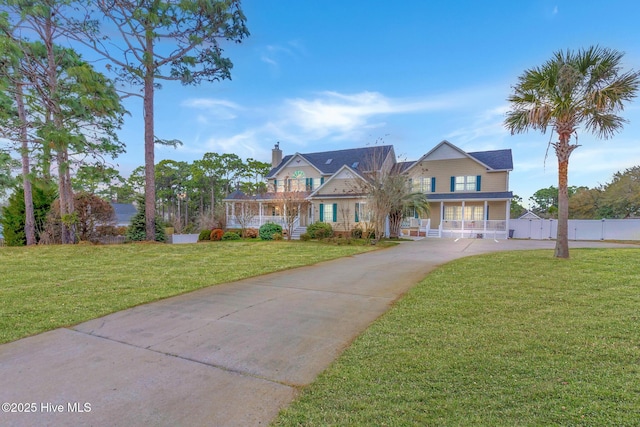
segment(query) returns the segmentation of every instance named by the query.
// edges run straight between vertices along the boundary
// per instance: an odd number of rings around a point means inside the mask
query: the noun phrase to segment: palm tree
[[[549,128],[558,135],[558,142],[549,143],[554,147],[558,161],[558,233],[555,250],[555,256],[561,258],[569,258],[568,241],[568,163],[570,155],[577,147],[577,130],[581,127],[600,138],[608,139],[621,129],[626,121],[616,113],[623,111],[624,103],[634,98],[640,82],[640,73],[633,71],[622,73],[620,64],[623,54],[614,50],[596,46],[576,52],[560,51],[556,52],[551,59],[541,66],[526,71],[520,77],[512,95],[507,99],[511,104],[511,109],[507,114],[505,125],[513,134],[525,132],[531,129],[544,132]],[[571,142],[572,135],[576,135],[576,142]]]

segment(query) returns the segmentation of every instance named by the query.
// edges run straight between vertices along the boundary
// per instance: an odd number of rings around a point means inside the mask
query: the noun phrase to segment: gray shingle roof
[[[111,203],[111,205],[115,211],[116,219],[118,225],[129,225],[131,221],[132,217],[136,215],[137,211],[136,207],[132,204],[115,203]]]
[[[346,165],[354,169],[361,168],[374,157],[380,156],[384,159],[394,149],[391,145],[379,146],[341,150],[311,153],[304,154],[298,153],[313,165],[325,175],[331,175],[337,172],[342,166]],[[286,155],[278,166],[272,169],[266,177],[271,179],[294,155]],[[327,163],[330,158],[331,162]]]
[[[504,150],[499,150],[476,152],[467,152],[468,155],[485,164],[494,170],[513,170],[513,163],[511,149],[502,149]]]

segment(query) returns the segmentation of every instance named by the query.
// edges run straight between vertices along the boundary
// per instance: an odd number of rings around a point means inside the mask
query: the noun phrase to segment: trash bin
[[[515,230],[514,229],[510,229],[509,232],[509,238],[513,238]]]

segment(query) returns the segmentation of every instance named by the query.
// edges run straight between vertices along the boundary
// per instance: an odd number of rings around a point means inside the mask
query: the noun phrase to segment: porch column
[[[441,203],[440,201],[440,216],[439,233],[439,237],[442,237],[442,233],[444,218],[444,206],[445,204],[443,200]]]
[[[465,221],[465,202],[463,199],[462,203],[461,212],[461,237],[464,237]]]
[[[262,202],[259,202],[259,223],[260,227],[262,225],[263,217],[263,211]]]
[[[235,202],[233,202],[231,206],[231,210],[232,218],[234,218],[234,224],[235,222]]]
[[[510,208],[511,200],[507,200],[506,207],[506,214],[505,219],[506,217],[505,225],[506,223],[506,228],[505,230],[506,234],[505,238],[507,239],[509,238],[510,218]]]
[[[483,209],[484,217],[484,222],[483,235],[486,239],[487,228],[488,214],[488,202],[486,199],[484,202],[484,211]]]
[[[229,202],[225,202],[225,215],[227,223],[231,222],[230,221],[229,212]]]

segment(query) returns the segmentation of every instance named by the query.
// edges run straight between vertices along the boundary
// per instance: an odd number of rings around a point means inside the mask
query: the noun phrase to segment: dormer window
[[[326,160],[325,164],[327,165],[331,164],[331,163],[333,159],[331,158],[330,158]]]
[[[355,169],[356,168],[359,166],[359,162],[357,161],[355,162],[351,165],[351,168]]]

